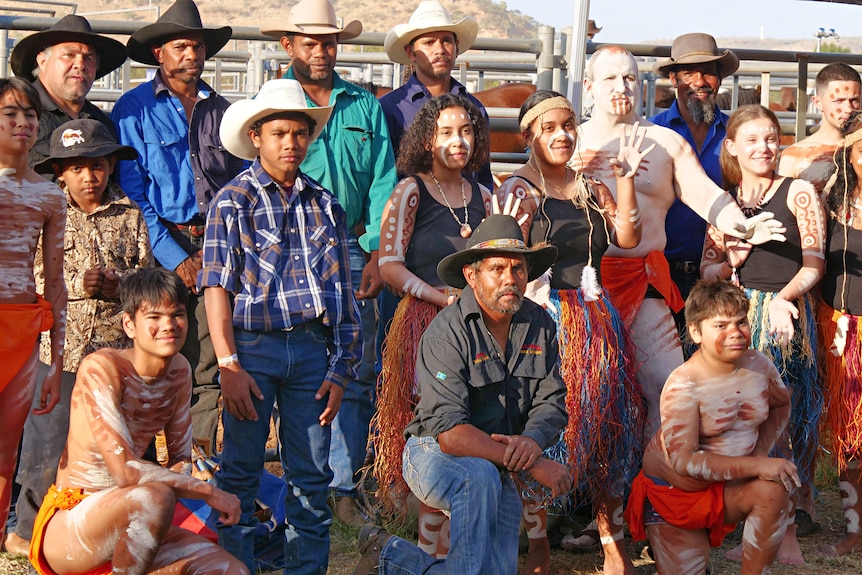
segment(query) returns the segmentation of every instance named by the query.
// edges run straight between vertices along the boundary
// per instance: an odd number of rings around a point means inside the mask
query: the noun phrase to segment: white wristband
[[[230,365],[239,363],[238,355],[236,353],[232,354],[233,355],[218,358],[217,361],[219,367],[226,367]]]

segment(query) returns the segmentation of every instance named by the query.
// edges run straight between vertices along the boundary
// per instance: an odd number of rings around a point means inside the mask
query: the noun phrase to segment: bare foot
[[[27,556],[29,553],[30,541],[21,538],[15,533],[8,533],[5,542],[3,546],[7,552],[16,555]]]
[[[546,538],[529,539],[529,546],[527,554],[525,566],[519,573],[519,575],[548,575],[550,571],[550,547],[549,540]]]
[[[795,525],[791,525],[787,530],[779,548],[778,555],[779,562],[786,565],[801,565],[805,563],[795,532]]]
[[[742,558],[742,546],[741,544],[728,551],[724,553],[725,558],[731,561],[741,562]]]
[[[829,556],[839,556],[860,551],[862,551],[862,534],[856,533],[848,533],[834,545],[826,545],[818,547],[818,551],[824,555]]]
[[[627,551],[624,541],[620,540],[607,545],[603,546],[604,555],[603,572],[606,575],[635,575],[636,572]]]

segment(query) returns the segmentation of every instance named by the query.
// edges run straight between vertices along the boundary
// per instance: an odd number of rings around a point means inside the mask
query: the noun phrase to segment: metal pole
[[[580,118],[582,111],[582,91],[586,58],[586,31],[588,19],[590,0],[575,0],[573,19],[573,34],[571,40],[571,55],[569,61],[569,82],[567,94]]]
[[[537,89],[541,89],[548,90],[553,88],[554,44],[554,28],[546,25],[540,25],[538,28],[538,37],[541,43],[541,51],[537,60],[537,74],[536,85]]]
[[[795,132],[797,142],[806,137],[807,87],[808,61],[808,57],[800,53],[799,58],[799,66],[797,90],[797,99],[796,122]]]

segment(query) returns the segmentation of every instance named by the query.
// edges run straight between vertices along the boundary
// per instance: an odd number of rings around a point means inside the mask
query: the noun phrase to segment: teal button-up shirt
[[[333,71],[333,88],[329,103],[334,106],[333,112],[324,130],[309,148],[307,156],[301,166],[302,172],[315,180],[324,188],[332,191],[346,212],[348,229],[353,230],[357,224],[364,224],[366,233],[359,238],[359,243],[367,253],[378,249],[382,211],[397,182],[394,156],[389,133],[382,107],[371,93],[341,78]],[[297,79],[290,67],[283,78]],[[317,107],[316,103],[307,97],[309,107]]]

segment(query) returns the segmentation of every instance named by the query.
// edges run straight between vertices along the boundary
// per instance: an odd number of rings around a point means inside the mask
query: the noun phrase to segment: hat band
[[[691,51],[693,52],[688,52],[684,54],[675,60],[681,60],[687,57],[696,56],[705,56],[717,58],[721,58],[725,56],[722,54],[717,54],[713,52],[709,51]]]
[[[470,247],[471,250],[486,249],[518,249],[525,250],[527,249],[524,241],[516,239],[493,239],[478,243]]]

